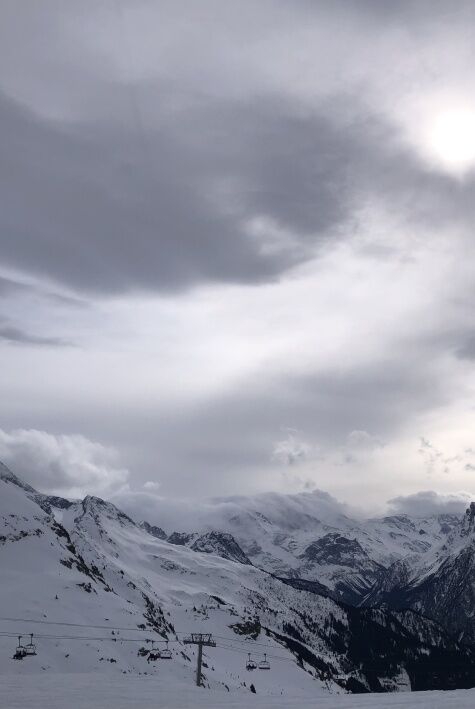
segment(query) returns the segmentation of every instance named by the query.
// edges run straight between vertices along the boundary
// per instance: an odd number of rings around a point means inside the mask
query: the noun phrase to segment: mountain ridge
[[[344,605],[323,594],[295,588],[251,564],[217,555],[213,544],[232,541],[229,536],[205,536],[212,548],[194,549],[156,538],[113,504],[91,496],[68,505],[52,500],[53,514],[46,512],[34,497],[39,493],[25,489],[20,480],[0,479],[0,549],[3,579],[0,589],[0,604],[12,619],[27,616],[60,629],[62,623],[81,627],[111,628],[87,637],[84,630],[70,631],[68,637],[37,633],[41,660],[31,660],[30,668],[40,661],[46,671],[62,671],[73,664],[77,671],[157,672],[153,639],[172,642],[174,662],[168,666],[177,682],[192,681],[194,669],[190,651],[183,643],[183,633],[202,631],[213,632],[224,650],[208,657],[203,682],[211,688],[234,685],[244,690],[249,677],[244,664],[247,652],[260,653],[267,649],[270,658],[277,656],[278,672],[253,674],[252,680],[259,692],[287,691],[309,684],[317,694],[327,692],[329,687],[361,692],[411,689],[468,687],[475,684],[475,657],[435,623],[412,611],[390,613],[376,609],[360,609]],[[0,652],[0,671],[22,670],[23,663],[14,663]],[[1,635],[0,649],[12,641]],[[365,640],[369,634],[373,638],[371,648]],[[120,627],[130,628],[123,637]],[[134,636],[133,626],[143,639]],[[30,632],[24,622],[21,631]]]

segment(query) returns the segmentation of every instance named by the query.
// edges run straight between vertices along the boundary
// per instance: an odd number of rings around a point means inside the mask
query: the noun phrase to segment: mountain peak
[[[464,516],[462,520],[461,531],[461,536],[468,536],[473,534],[475,530],[475,502],[471,501],[470,505],[466,511]]]
[[[223,558],[246,565],[252,565],[252,563],[231,534],[218,531],[211,531],[204,534],[194,541],[190,548],[194,551],[215,554]]]
[[[113,504],[93,495],[87,495],[80,503],[82,510],[82,516],[89,514],[97,523],[100,517],[105,517],[112,520],[117,520],[121,522],[135,526],[135,522],[127,515]]]
[[[148,533],[156,538],[163,540],[167,539],[167,534],[160,526],[152,525],[146,521],[143,521],[138,525]]]
[[[0,479],[8,483],[13,484],[29,493],[35,493],[37,492],[33,487],[28,484],[24,482],[13,473],[5,464],[0,461]]]

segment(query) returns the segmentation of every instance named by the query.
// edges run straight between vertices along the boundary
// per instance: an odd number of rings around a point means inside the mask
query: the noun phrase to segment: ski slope
[[[327,597],[293,588],[256,567],[157,539],[112,504],[89,496],[80,502],[48,512],[37,503],[37,494],[11,475],[0,481],[0,702],[7,707],[82,707],[127,707],[143,697],[144,706],[192,706],[191,697],[206,698],[205,706],[240,706],[239,702],[257,702],[255,706],[274,706],[317,705],[347,691],[399,691],[473,686],[474,666],[471,654],[459,646],[435,624],[410,612],[392,616],[380,610],[351,609]],[[189,633],[212,633],[218,647],[205,649],[202,677],[204,689],[195,689],[196,648],[184,643]],[[34,633],[39,654],[21,661],[12,659],[19,634],[27,641],[29,633]],[[246,671],[247,654],[260,663],[265,653],[271,664],[270,671]],[[169,643],[173,661],[165,662],[155,657],[158,643]],[[340,706],[360,706],[358,699]],[[249,690],[253,683],[257,696]]]
[[[255,695],[246,690],[214,692],[191,685],[187,688],[174,686],[164,677],[129,677],[125,678],[97,675],[30,675],[21,676],[2,676],[0,690],[0,709],[63,709],[67,707],[74,709],[134,709],[139,706],[144,708],[177,709],[201,708],[212,709],[286,709],[297,706],[301,709],[463,709],[473,708],[475,701],[475,690],[460,690],[449,692],[429,692],[385,694],[313,696],[308,693],[297,693],[292,696],[272,697]]]

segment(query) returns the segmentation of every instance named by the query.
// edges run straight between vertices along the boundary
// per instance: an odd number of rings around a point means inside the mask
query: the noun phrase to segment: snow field
[[[154,709],[189,709],[202,707],[208,709],[305,709],[463,709],[473,708],[475,701],[475,690],[459,690],[452,692],[427,692],[386,694],[314,696],[300,693],[284,697],[255,695],[245,690],[211,692],[203,688],[174,686],[165,678],[129,676],[125,678],[94,674],[64,674],[30,675],[22,676],[2,676],[0,683],[0,709],[97,709]]]

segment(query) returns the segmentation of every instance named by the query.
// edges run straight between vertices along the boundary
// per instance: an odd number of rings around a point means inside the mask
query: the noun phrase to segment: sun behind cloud
[[[450,170],[463,175],[475,168],[475,108],[456,108],[442,111],[434,117],[433,123],[428,132],[428,144],[434,155],[441,164]]]

